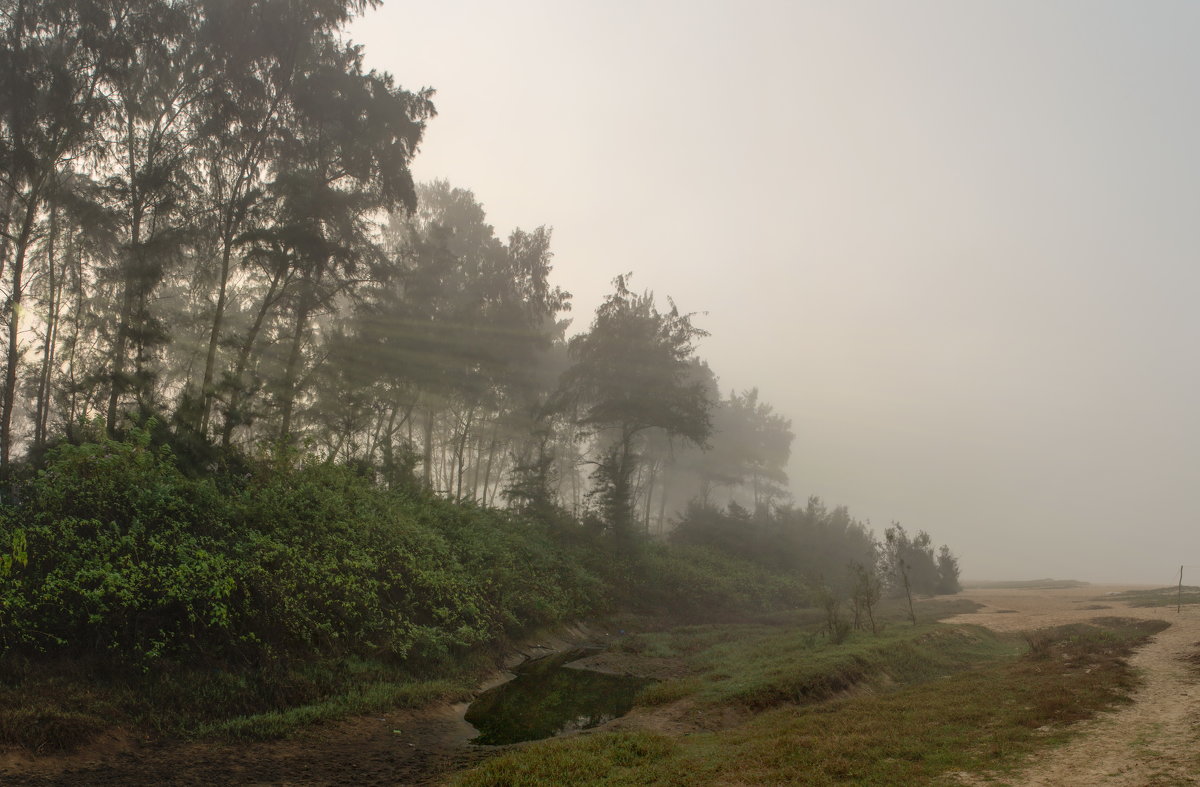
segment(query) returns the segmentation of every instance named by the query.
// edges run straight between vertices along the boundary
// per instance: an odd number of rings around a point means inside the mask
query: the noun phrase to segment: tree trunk
[[[57,340],[62,288],[61,275],[56,276],[55,257],[58,235],[57,206],[51,208],[50,221],[50,233],[47,251],[47,279],[48,297],[46,325],[41,367],[38,378],[38,388],[35,418],[34,445],[41,448],[47,440],[47,428],[50,406],[51,379]]]
[[[658,524],[658,531],[660,536],[665,535],[665,516],[667,505],[667,501],[670,485],[669,466],[663,469],[662,488],[659,499]]]
[[[107,430],[110,435],[115,435],[117,428],[117,417],[119,400],[122,390],[128,346],[128,337],[136,296],[131,280],[134,271],[141,267],[138,258],[140,254],[142,208],[139,195],[132,185],[137,182],[139,173],[136,166],[132,111],[127,108],[126,131],[127,177],[131,188],[129,197],[130,213],[129,238],[129,257],[122,285],[122,303],[118,318],[111,361],[111,385],[107,413]]]
[[[231,444],[233,430],[236,425],[236,414],[247,398],[240,389],[258,335],[271,308],[277,300],[277,294],[283,274],[282,268],[274,272],[270,285],[248,333],[239,350],[233,376],[239,388],[231,391],[229,408],[222,433],[222,448],[227,451]]]
[[[303,337],[311,307],[311,298],[310,291],[307,287],[302,293],[297,308],[291,346],[285,371],[280,431],[279,438],[281,442],[287,442],[291,435],[291,428],[301,356]]]
[[[9,227],[11,223],[12,204],[14,199],[14,194],[10,191],[6,194],[3,205],[0,209],[0,279],[3,278],[4,271],[7,265],[10,246],[10,240],[8,235]]]
[[[488,454],[484,476],[483,493],[483,501],[486,506],[488,503],[488,493],[495,455],[498,443],[496,432],[497,434],[498,425],[494,423]]]
[[[455,498],[458,502],[462,500],[462,491],[466,443],[474,413],[474,405],[472,404],[469,408],[463,420],[460,438],[458,442],[455,459],[456,463],[456,489]]]
[[[223,242],[222,258],[218,291],[218,296],[211,327],[201,388],[202,403],[197,426],[202,433],[207,433],[209,426],[214,395],[213,384],[217,354],[224,313],[226,308],[228,283],[232,252],[232,243],[230,238],[226,237]]]
[[[643,529],[648,536],[650,532],[650,521],[653,496],[658,474],[655,466],[652,466],[647,469],[648,475],[648,479],[646,487],[646,497],[643,509]]]
[[[10,298],[8,344],[4,387],[0,409],[0,468],[6,468],[10,460],[12,445],[11,427],[15,398],[19,361],[19,338],[24,281],[23,283],[24,264],[32,236],[36,212],[36,200],[30,199],[16,247],[12,267],[12,285]]]
[[[432,406],[428,406],[426,410],[426,416],[424,428],[423,459],[423,482],[426,489],[432,489],[433,434],[434,428],[433,421],[434,417]]]
[[[69,344],[69,354],[67,364],[67,378],[69,382],[70,397],[67,413],[67,422],[74,424],[81,414],[78,409],[79,395],[76,362],[80,338],[84,299],[83,254],[75,248],[73,279],[73,307],[70,320],[72,329]]]

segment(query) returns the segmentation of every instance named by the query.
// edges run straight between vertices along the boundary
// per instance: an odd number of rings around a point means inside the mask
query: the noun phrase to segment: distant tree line
[[[887,596],[955,594],[960,591],[958,559],[945,544],[935,552],[931,536],[923,530],[912,536],[897,522],[886,528],[881,542],[867,525],[851,517],[846,507],[827,508],[819,498],[811,497],[803,508],[787,504],[758,506],[753,512],[733,502],[723,509],[697,500],[690,504],[670,536],[674,542],[714,547],[777,570],[795,572],[812,580],[833,599],[854,601],[857,611],[864,612],[862,601]],[[856,615],[856,621],[863,626],[866,620]]]
[[[443,182],[414,184],[409,167],[435,109],[432,89],[405,90],[389,74],[365,69],[362,50],[343,37],[346,23],[378,0],[39,0],[0,2],[0,279],[4,344],[0,397],[0,471],[12,479],[23,456],[35,464],[56,441],[83,441],[97,428],[116,438],[140,426],[154,426],[189,473],[213,473],[245,457],[298,449],[327,462],[351,466],[385,487],[421,487],[454,501],[504,507],[548,522],[562,517],[591,523],[624,552],[643,534],[663,535],[679,520],[678,539],[701,541],[844,584],[848,566],[902,565],[920,592],[948,592],[953,554],[932,555],[928,535],[899,535],[880,544],[842,509],[792,508],[786,493],[792,426],[753,390],[725,394],[695,348],[704,333],[688,314],[619,278],[585,331],[568,337],[570,295],[552,283],[551,233],[545,226],[498,236],[472,192]]]

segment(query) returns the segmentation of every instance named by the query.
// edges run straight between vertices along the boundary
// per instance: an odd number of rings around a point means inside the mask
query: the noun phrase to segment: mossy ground
[[[684,658],[696,671],[691,677],[659,684],[645,695],[642,702],[672,702],[684,697],[706,706],[738,706],[755,710],[734,727],[676,737],[634,730],[586,735],[544,742],[511,751],[459,775],[454,783],[465,786],[587,784],[640,785],[753,784],[841,784],[886,785],[927,783],[952,771],[978,772],[1011,768],[1028,752],[1066,740],[1070,724],[1124,699],[1137,681],[1125,660],[1132,648],[1167,625],[1161,621],[1104,620],[1043,631],[1027,637],[1001,636],[976,627],[926,624],[904,627],[891,623],[880,637],[858,632],[841,645],[824,642],[810,630],[745,626],[690,627],[638,638],[634,647]],[[845,692],[852,685],[866,690]]]

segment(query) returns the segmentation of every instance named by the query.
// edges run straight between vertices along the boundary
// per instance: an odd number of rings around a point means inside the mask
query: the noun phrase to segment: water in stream
[[[576,650],[527,662],[516,669],[517,677],[480,695],[469,707],[465,717],[480,733],[473,743],[497,745],[550,737],[574,730],[590,728],[628,713],[638,691],[653,681],[649,679],[606,674],[563,666],[588,654],[588,650]]]

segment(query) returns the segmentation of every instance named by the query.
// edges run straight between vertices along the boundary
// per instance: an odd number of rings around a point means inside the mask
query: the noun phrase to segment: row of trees
[[[725,394],[695,349],[704,332],[672,302],[665,308],[622,275],[585,330],[568,338],[570,295],[552,284],[551,232],[543,227],[499,237],[472,192],[446,183],[414,184],[408,167],[434,111],[431,89],[405,90],[389,74],[365,70],[361,50],[343,37],[345,24],[375,0],[12,0],[0,3],[0,280],[5,347],[0,388],[0,470],[10,473],[18,455],[39,456],[56,437],[96,422],[113,435],[154,418],[166,426],[182,460],[196,473],[273,446],[299,446],[332,462],[354,465],[387,485],[419,484],[454,500],[508,506],[544,518],[589,518],[625,549],[639,532],[662,534],[692,500],[700,503],[683,521],[691,528],[701,510],[733,504],[724,516],[744,529],[734,551],[775,543],[801,519],[850,534],[837,548],[853,552],[878,546],[843,514],[793,509],[785,504],[792,426],[753,390]],[[805,571],[832,564],[822,554]]]
[[[960,592],[958,560],[945,544],[935,551],[931,536],[923,530],[912,536],[898,522],[885,529],[883,540],[878,539],[867,524],[853,518],[844,505],[830,509],[818,498],[812,496],[803,508],[787,504],[771,506],[763,505],[752,511],[734,503],[721,508],[695,500],[682,515],[671,537],[675,542],[716,548],[748,559],[772,569],[805,576],[822,588],[830,616],[830,632],[835,634],[841,622],[840,608],[847,601],[853,608],[853,627],[874,627],[874,605],[885,596],[897,598]]]
[[[271,428],[280,438],[292,435],[299,406],[310,394],[317,339],[329,331],[324,322],[362,282],[379,278],[380,247],[372,227],[375,214],[416,206],[416,195],[408,167],[432,110],[431,91],[406,92],[387,74],[364,71],[360,49],[344,42],[339,31],[352,14],[370,3],[323,0],[70,0],[0,4],[0,239],[0,273],[6,285],[6,346],[0,416],[0,463],[7,465],[19,444],[44,445],[56,425],[100,415],[115,432],[128,412],[173,411],[181,425],[228,443],[253,419],[256,399],[271,397]]]
[[[566,342],[569,295],[550,283],[550,232],[543,227],[498,238],[471,192],[440,183],[416,187],[408,169],[433,109],[431,90],[405,91],[387,74],[364,70],[361,50],[343,40],[344,24],[371,3],[342,0],[45,0],[0,4],[0,271],[6,341],[0,385],[0,465],[7,469],[23,449],[39,453],[56,435],[97,418],[114,434],[155,414],[192,446],[194,464],[218,462],[222,449],[302,442],[331,459],[368,465],[393,484],[413,477],[457,499],[541,506],[562,500],[578,514],[591,488],[578,469],[590,466],[601,490],[591,500],[624,530],[668,519],[666,469],[678,451],[705,490],[739,481],[748,470],[730,470],[677,443],[704,444],[718,401],[715,378],[693,353],[700,331],[673,306],[665,312],[621,277],[588,332]],[[729,457],[778,482],[786,450],[765,475],[758,458]],[[717,412],[736,418],[745,403],[736,396]]]

